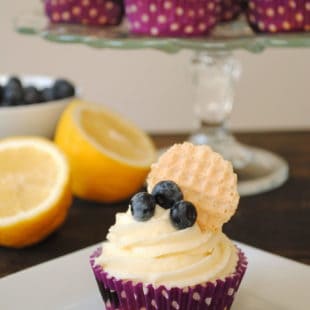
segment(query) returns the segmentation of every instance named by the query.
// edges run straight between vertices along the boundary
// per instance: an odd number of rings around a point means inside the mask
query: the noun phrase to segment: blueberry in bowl
[[[52,138],[58,120],[62,112],[68,103],[76,96],[77,90],[73,82],[63,78],[54,78],[46,76],[32,75],[0,75],[0,138],[16,135],[34,135]]]
[[[60,79],[56,80],[53,86],[53,91],[55,99],[60,99],[74,96],[75,95],[75,91],[74,86],[68,81],[63,79]]]
[[[24,90],[21,82],[18,77],[13,76],[15,77],[10,77],[5,85],[3,85],[2,105],[7,106],[13,106],[22,104],[24,100]],[[0,105],[1,107],[1,102]]]

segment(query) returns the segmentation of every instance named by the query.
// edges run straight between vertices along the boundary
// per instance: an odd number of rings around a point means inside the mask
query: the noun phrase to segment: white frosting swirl
[[[234,271],[237,263],[237,250],[231,241],[221,232],[216,233],[210,232],[202,232],[197,224],[189,228],[177,231],[170,222],[169,211],[156,205],[155,215],[147,222],[138,222],[133,218],[129,209],[126,213],[117,213],[116,218],[116,223],[111,227],[107,236],[107,241],[103,243],[101,256],[97,258],[96,264],[100,265],[109,273],[118,278],[147,284],[183,287],[223,278]]]

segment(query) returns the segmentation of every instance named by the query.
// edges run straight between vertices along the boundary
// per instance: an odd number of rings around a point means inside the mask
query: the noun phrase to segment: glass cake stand
[[[101,28],[61,24],[55,25],[49,24],[45,16],[40,12],[31,14],[22,14],[15,21],[15,28],[19,33],[37,35],[51,41],[62,43],[73,43],[84,44],[96,48],[131,49],[143,49],[147,48],[156,49],[168,53],[176,53],[184,49],[189,49],[193,51],[193,55],[190,66],[193,70],[193,81],[195,88],[194,108],[197,119],[197,130],[188,138],[192,142],[198,144],[207,144],[220,153],[227,159],[232,162],[239,179],[238,188],[242,196],[251,195],[271,190],[283,184],[288,178],[288,164],[283,158],[269,151],[241,144],[234,137],[227,126],[227,122],[233,107],[235,91],[235,84],[241,75],[241,66],[234,56],[234,50],[241,49],[256,53],[263,51],[266,47],[310,47],[310,34],[306,33],[273,35],[258,35],[253,33],[242,18],[234,22],[217,26],[210,36],[203,38],[156,38],[136,36],[129,34],[126,21],[118,27]]]

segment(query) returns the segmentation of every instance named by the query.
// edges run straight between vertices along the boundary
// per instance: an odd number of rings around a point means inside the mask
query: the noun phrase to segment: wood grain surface
[[[225,233],[231,238],[248,244],[292,259],[303,263],[310,264],[310,131],[303,132],[278,132],[248,133],[236,134],[240,141],[276,152],[282,156],[289,162],[290,170],[290,178],[282,187],[267,193],[242,198],[237,212],[231,221],[224,226]],[[62,228],[39,244],[25,249],[14,250],[0,247],[0,277],[7,275],[26,268],[99,242],[104,239],[110,226],[114,223],[114,217],[116,212],[127,210],[128,201],[106,205],[75,199],[67,220]],[[158,135],[153,137],[156,145],[160,147],[183,141],[187,135]]]

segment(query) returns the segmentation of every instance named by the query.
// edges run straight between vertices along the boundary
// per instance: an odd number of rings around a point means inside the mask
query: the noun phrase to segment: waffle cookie
[[[186,142],[182,144],[176,144],[173,146],[159,158],[158,162],[153,164],[147,179],[148,191],[151,192],[154,186],[159,182],[165,180],[171,180],[178,184],[183,193],[184,199],[193,203],[196,207],[198,215],[197,222],[202,230],[220,231],[224,223],[228,221],[235,212],[239,201],[239,195],[237,189],[237,177],[233,170],[231,163],[223,159],[221,155],[213,151],[210,147],[203,145],[196,145]]]

